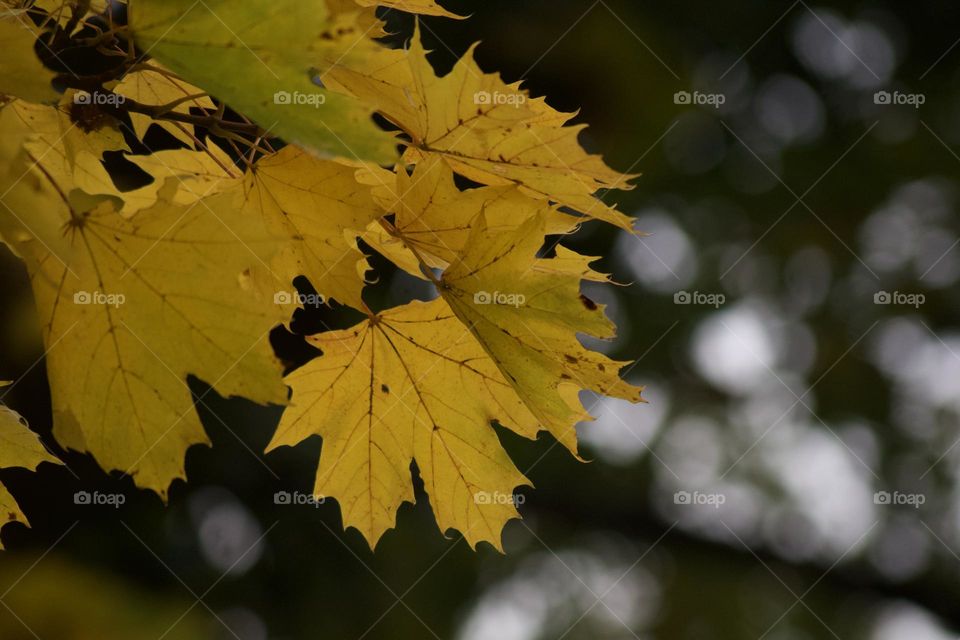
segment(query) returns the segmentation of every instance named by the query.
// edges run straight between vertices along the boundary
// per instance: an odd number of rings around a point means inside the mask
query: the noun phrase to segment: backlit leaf
[[[251,118],[270,133],[320,153],[388,162],[394,157],[391,136],[374,125],[370,109],[352,98],[324,90],[315,80],[331,66],[364,56],[378,47],[356,23],[354,13],[330,17],[324,4],[304,2],[275,2],[271,0],[246,0],[242,3],[226,0],[132,0],[129,5],[130,21],[138,46],[175,72]]]
[[[207,442],[186,383],[187,375],[197,375],[225,395],[240,395],[262,403],[285,401],[278,368],[267,339],[269,329],[284,318],[268,296],[270,278],[261,274],[277,244],[258,217],[237,215],[236,193],[217,194],[186,207],[170,202],[175,186],[171,180],[156,205],[127,220],[116,211],[111,201],[82,195],[61,200],[54,210],[71,251],[65,261],[25,231],[16,217],[0,212],[0,233],[27,261],[44,336],[55,417],[54,433],[63,446],[91,452],[106,469],[118,469],[134,476],[136,483],[164,494],[172,479],[184,476],[183,459],[189,445]],[[31,177],[41,184],[51,183],[57,193],[79,193],[47,174]]]
[[[349,65],[333,68],[325,77],[330,83],[376,106],[382,113],[412,138],[404,158],[414,162],[433,155],[442,156],[455,171],[477,182],[490,185],[519,185],[525,193],[571,207],[583,214],[632,231],[632,220],[593,196],[599,189],[629,189],[631,176],[611,170],[599,156],[586,153],[577,140],[585,125],[564,126],[573,115],[556,112],[541,99],[532,99],[519,83],[507,84],[496,74],[483,73],[473,59],[473,47],[445,77],[437,77],[416,34],[408,50],[383,52]]]
[[[512,499],[514,487],[530,482],[517,470],[505,452],[489,422],[496,420],[527,437],[536,437],[538,423],[468,330],[456,319],[443,299],[427,303],[415,302],[383,312],[348,330],[326,332],[308,339],[324,353],[286,378],[294,393],[269,448],[295,444],[314,434],[324,439],[315,488],[315,494],[335,498],[341,506],[345,526],[357,528],[373,547],[387,529],[393,528],[400,503],[414,500],[410,464],[415,461],[441,530],[456,528],[473,545],[486,540],[499,549],[502,525],[518,515]],[[469,393],[449,394],[449,388],[468,389]]]
[[[559,253],[559,259],[536,258],[543,241],[545,222],[541,217],[533,218],[518,228],[502,231],[492,229],[484,216],[478,216],[461,258],[443,273],[440,291],[458,317],[469,327],[534,414],[549,431],[572,451],[576,452],[575,423],[590,419],[577,398],[582,389],[635,402],[641,401],[641,389],[620,379],[619,372],[627,363],[614,361],[602,354],[585,349],[576,337],[580,333],[600,338],[613,338],[615,327],[605,316],[602,305],[597,305],[580,293],[580,281],[584,279],[599,281],[606,279],[589,267],[589,259],[566,250]]]

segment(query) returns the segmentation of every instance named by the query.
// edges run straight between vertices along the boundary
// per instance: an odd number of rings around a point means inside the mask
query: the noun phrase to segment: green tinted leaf
[[[325,71],[352,58],[375,54],[379,47],[356,24],[356,13],[329,17],[323,4],[265,0],[247,0],[243,2],[176,0],[134,0],[130,2],[130,22],[138,47],[190,81],[249,117],[270,133],[319,153],[389,163],[395,156],[391,135],[377,128],[371,117],[373,111],[358,100],[322,89],[314,80]]]

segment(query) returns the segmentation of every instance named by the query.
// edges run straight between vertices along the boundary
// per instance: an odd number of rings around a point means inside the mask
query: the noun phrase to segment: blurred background
[[[960,6],[934,2],[653,2],[645,0],[445,0],[465,21],[425,18],[421,27],[437,68],[445,71],[477,39],[479,64],[525,86],[591,125],[582,142],[619,170],[643,173],[632,192],[610,194],[649,236],[636,239],[593,222],[564,243],[584,253],[607,256],[599,265],[629,287],[584,287],[587,294],[604,303],[621,330],[616,341],[592,345],[615,357],[638,360],[624,374],[646,388],[647,406],[584,396],[597,420],[580,428],[585,464],[579,463],[547,436],[529,443],[501,429],[501,440],[537,490],[521,490],[523,519],[506,526],[504,557],[485,544],[474,553],[457,534],[438,531],[425,496],[401,509],[397,526],[372,553],[356,531],[343,532],[337,504],[277,504],[275,493],[311,490],[320,439],[262,456],[280,411],[217,397],[200,381],[190,381],[214,447],[189,450],[187,483],[174,483],[168,505],[76,453],[64,456],[69,467],[0,471],[34,526],[5,526],[0,567],[0,638],[195,639],[690,640],[945,640],[960,635],[960,218],[957,214],[960,180]],[[0,378],[18,381],[3,401],[24,415],[50,446],[50,409],[39,335],[25,269],[4,249],[0,307]],[[373,257],[384,284],[369,293],[377,308],[432,294]],[[293,329],[306,334],[356,321],[334,310],[301,314]],[[275,343],[294,366],[308,358],[299,336],[277,333]],[[413,31],[412,18],[387,11],[397,45]],[[76,491],[118,496],[123,504],[74,504]]]

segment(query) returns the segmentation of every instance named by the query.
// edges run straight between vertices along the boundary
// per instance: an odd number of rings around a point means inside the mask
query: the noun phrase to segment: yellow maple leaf
[[[186,207],[171,202],[175,186],[171,180],[155,205],[128,219],[120,215],[109,200],[87,196],[62,199],[54,209],[71,250],[67,261],[52,253],[25,230],[16,216],[0,211],[0,234],[26,261],[42,326],[55,418],[54,433],[61,445],[92,453],[105,468],[128,472],[138,485],[164,493],[172,480],[184,476],[184,455],[189,445],[207,442],[186,383],[187,375],[194,374],[225,395],[241,395],[257,402],[283,403],[286,396],[266,333],[285,318],[269,298],[272,282],[262,272],[277,244],[256,216],[237,215],[236,193],[217,194]],[[73,184],[54,183],[51,175],[32,176],[40,182],[51,182],[57,194],[78,193]]]
[[[640,389],[620,379],[619,372],[627,363],[615,361],[600,353],[588,350],[577,339],[578,332],[599,338],[614,338],[616,328],[605,316],[602,305],[597,305],[580,293],[580,280],[602,281],[606,278],[589,267],[590,259],[563,248],[554,259],[537,258],[543,241],[546,222],[541,215],[512,230],[501,231],[491,228],[484,214],[474,219],[472,232],[459,259],[443,272],[439,285],[440,291],[455,313],[474,334],[533,413],[550,433],[575,454],[577,447],[574,427],[577,422],[591,419],[578,400],[578,391],[585,390],[637,402],[642,401]]]
[[[585,125],[564,126],[575,114],[564,114],[548,107],[543,99],[532,98],[518,83],[506,84],[498,74],[483,73],[473,59],[474,45],[445,77],[437,77],[416,32],[408,50],[377,51],[363,59],[334,67],[323,77],[327,84],[376,106],[381,113],[411,137],[404,159],[415,162],[435,154],[444,158],[455,171],[472,180],[489,185],[518,185],[527,194],[575,209],[581,213],[632,231],[632,219],[593,196],[600,189],[629,189],[631,176],[611,170],[598,155],[588,154],[577,140]]]
[[[618,378],[623,364],[584,348],[575,337],[580,333],[611,338],[614,329],[601,308],[579,294],[580,279],[607,280],[589,266],[591,259],[559,246],[555,258],[536,258],[553,210],[537,211],[521,224],[489,225],[484,198],[476,198],[467,238],[458,229],[450,238],[459,242],[458,255],[437,283],[443,297],[428,303],[414,303],[381,313],[349,330],[327,332],[307,339],[324,354],[287,377],[294,394],[269,449],[299,442],[316,433],[324,438],[315,489],[316,495],[338,499],[346,526],[357,528],[373,547],[386,530],[394,526],[397,507],[413,498],[408,469],[412,459],[421,473],[441,530],[456,528],[474,545],[485,539],[500,549],[500,531],[507,520],[518,515],[511,499],[513,489],[526,481],[503,452],[488,425],[493,419],[531,439],[544,428],[576,454],[575,423],[591,419],[578,400],[578,392],[585,389],[638,402],[641,391]],[[445,204],[436,194],[454,187],[441,170],[437,182],[424,177],[425,190],[417,211]],[[469,397],[444,392],[452,386],[470,390]],[[400,172],[400,184],[417,177]]]
[[[324,353],[286,377],[294,393],[268,450],[285,445],[293,445],[314,434],[324,437],[315,490],[316,495],[334,498],[340,503],[345,526],[358,528],[373,548],[384,532],[395,525],[397,507],[404,501],[414,501],[410,465],[415,461],[441,530],[456,528],[473,545],[486,540],[501,550],[501,530],[508,520],[519,516],[512,499],[514,488],[529,483],[509,459],[490,424],[494,419],[525,437],[534,438],[538,430],[537,421],[468,330],[456,319],[442,298],[428,303],[415,302],[377,314],[351,329],[327,332],[307,339]],[[452,387],[471,390],[454,396],[447,391]]]
[[[366,309],[360,295],[368,262],[357,247],[355,238],[372,221],[383,215],[373,200],[369,187],[358,182],[355,176],[356,169],[347,165],[317,158],[300,148],[291,145],[258,161],[244,179],[245,208],[250,214],[263,216],[269,228],[287,243],[275,260],[275,270],[286,286],[298,275],[305,275],[321,294],[358,309]]]
[[[37,436],[29,430],[21,416],[4,405],[0,405],[0,469],[18,467],[35,470],[41,462],[60,463],[57,459],[46,451]],[[0,527],[9,522],[15,521],[28,524],[24,514],[8,490],[0,483]],[[9,383],[0,383],[1,388]],[[0,549],[4,548],[0,543]]]

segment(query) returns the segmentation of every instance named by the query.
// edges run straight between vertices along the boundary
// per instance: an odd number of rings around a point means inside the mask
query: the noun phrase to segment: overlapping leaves
[[[269,448],[296,444],[316,434],[324,440],[314,492],[338,500],[346,526],[357,528],[373,546],[395,523],[398,506],[414,499],[412,472],[419,473],[441,530],[458,529],[473,546],[484,540],[499,548],[502,527],[517,514],[512,492],[529,480],[514,466],[492,427],[494,421],[529,439],[545,430],[576,455],[575,424],[590,418],[577,396],[582,389],[639,402],[641,390],[620,379],[623,363],[582,347],[577,334],[609,339],[615,330],[601,308],[580,293],[581,280],[607,281],[586,258],[547,239],[574,232],[584,220],[597,219],[631,230],[631,219],[595,197],[597,190],[626,186],[628,179],[582,149],[570,116],[476,66],[470,51],[447,76],[437,77],[416,32],[408,50],[389,50],[375,40],[384,30],[372,6],[457,18],[432,0],[330,0],[312,3],[129,0],[130,26],[118,29],[117,56],[131,42],[135,55],[115,78],[96,88],[79,75],[65,82],[109,100],[110,107],[78,106],[74,88],[49,98],[30,46],[38,30],[2,31],[24,63],[0,69],[0,89],[21,97],[0,110],[0,235],[28,267],[46,342],[57,438],[66,447],[91,452],[103,466],[131,474],[139,485],[165,493],[172,479],[183,477],[185,449],[206,440],[185,381],[196,374],[220,393],[288,405]],[[266,337],[271,328],[290,319],[292,280],[305,275],[321,295],[367,314],[359,325],[306,338],[322,354],[288,376],[289,401]],[[372,278],[358,238],[405,271],[431,282],[439,297],[373,313],[362,296]],[[148,177],[146,184],[118,187],[116,157]],[[157,151],[148,145],[154,126],[175,143]],[[374,124],[376,112],[400,129],[391,134]],[[29,14],[34,23],[48,24],[56,13],[44,2],[48,14]],[[457,186],[455,173],[482,185],[468,190]],[[394,158],[394,142],[406,148]]]

